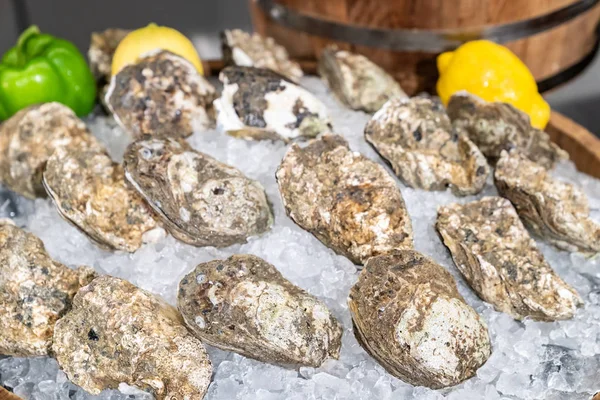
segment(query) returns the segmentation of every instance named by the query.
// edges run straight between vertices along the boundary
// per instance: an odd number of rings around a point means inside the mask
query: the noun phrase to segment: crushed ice
[[[213,400],[249,399],[256,400],[350,399],[479,400],[537,399],[554,400],[588,400],[600,387],[596,377],[600,364],[600,261],[560,251],[538,241],[540,248],[557,273],[579,291],[586,304],[572,320],[550,323],[527,321],[520,323],[479,300],[459,275],[434,228],[437,206],[457,201],[468,202],[475,197],[458,198],[447,192],[427,192],[400,186],[413,222],[416,249],[433,258],[453,274],[464,297],[487,321],[493,342],[493,354],[475,377],[454,388],[440,391],[411,386],[390,376],[362,350],[353,336],[346,298],[350,288],[357,278],[357,270],[350,261],[333,253],[310,234],[297,227],[284,213],[274,176],[286,148],[283,143],[251,142],[232,138],[217,131],[195,133],[189,140],[192,146],[242,170],[248,176],[262,182],[274,207],[275,221],[272,231],[243,245],[236,245],[225,249],[197,248],[183,244],[169,237],[153,245],[148,245],[133,254],[107,252],[99,249],[60,217],[48,200],[29,201],[0,191],[0,217],[19,215],[16,222],[40,236],[53,258],[72,266],[87,264],[101,272],[124,278],[174,303],[178,281],[198,263],[239,253],[250,253],[262,257],[277,267],[287,279],[322,299],[345,326],[341,357],[339,361],[328,361],[320,368],[302,368],[298,371],[285,369],[251,360],[235,354],[208,348],[216,371],[206,399]],[[0,383],[25,399],[49,400],[56,399],[148,399],[130,387],[124,393],[114,390],[93,397],[69,382],[53,360],[46,358],[9,358],[0,359]],[[363,138],[363,129],[370,116],[347,110],[336,101],[316,77],[303,79],[303,84],[325,102],[332,115],[335,132],[346,136],[352,149],[384,164]],[[129,137],[108,119],[98,118],[89,122],[95,135],[108,144],[111,156],[120,161]],[[581,185],[590,197],[592,216],[600,215],[600,181],[577,172],[571,163],[566,163],[557,167],[556,176]],[[497,194],[490,180],[481,196]]]

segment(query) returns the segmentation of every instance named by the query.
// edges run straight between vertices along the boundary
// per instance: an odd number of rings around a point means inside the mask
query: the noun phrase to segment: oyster
[[[381,68],[364,56],[344,50],[340,50],[334,47],[329,47],[324,49],[319,60],[318,67],[319,74],[340,101],[350,108],[356,110],[363,110],[371,113],[380,109],[386,101],[392,98],[407,98],[406,94],[395,80]]]
[[[224,61],[226,65],[233,65],[250,67],[267,68],[276,72],[297,83],[303,75],[303,73],[298,63],[290,60],[286,49],[282,46],[276,43],[274,39],[270,37],[263,37],[257,33],[251,34],[238,29],[226,30],[221,34],[221,41]]]
[[[582,301],[577,292],[562,280],[551,268],[521,222],[515,210],[508,200],[498,197],[486,197],[480,200],[465,204],[456,204],[440,207],[436,226],[451,254],[457,267],[470,285],[482,299],[494,305],[497,310],[507,313],[516,319],[532,318],[536,320],[549,321],[571,318]]]
[[[368,260],[356,283],[351,289],[348,302],[354,325],[355,334],[361,346],[391,374],[415,386],[425,386],[435,389],[455,385],[473,376],[479,367],[485,363],[492,351],[486,324],[475,311],[462,298],[450,273],[430,259],[413,250],[404,250],[391,254],[374,257]]]
[[[582,190],[568,183],[559,181],[551,177],[547,170],[518,153],[513,151],[509,153],[503,152],[495,170],[495,184],[500,194],[512,202],[524,223],[536,234],[561,249],[572,252],[579,252],[591,255],[600,252],[600,226],[592,221],[589,217],[589,207],[587,198]]]
[[[93,137],[85,125],[74,113],[71,109],[59,103],[52,102],[31,106],[18,112],[0,126],[0,182],[10,189],[28,198],[45,197],[45,192],[42,185],[42,173],[48,159],[56,149],[62,148],[73,149],[90,147],[98,149],[102,148],[98,141]]]
[[[274,266],[254,255],[235,255],[225,260],[217,260],[200,264],[179,283],[178,306],[190,330],[205,343],[265,362],[287,365],[300,365],[318,367],[328,358],[338,359],[341,345],[342,328],[324,304],[300,288],[287,281]]]
[[[345,140],[339,135],[325,135],[320,139],[311,141],[307,147],[302,148],[295,144],[289,149],[277,171],[276,176],[286,213],[301,227],[312,233],[322,242],[336,252],[345,256],[357,264],[362,264],[370,257],[403,248],[412,248],[412,225],[401,194],[394,180],[382,166],[358,153],[350,150]]]
[[[259,183],[244,176],[241,171],[220,162],[205,154],[195,151],[183,140],[149,138],[136,141],[129,146],[124,157],[125,177],[148,202],[162,219],[172,235],[184,242],[198,246],[211,246],[222,247],[237,243],[245,243],[248,237],[261,234],[270,229],[273,219],[270,207],[264,189]]]
[[[119,44],[130,31],[116,28],[111,28],[101,32],[93,32],[91,36],[91,41],[88,53],[88,58],[91,69],[97,81],[104,82],[110,81],[112,69],[112,61],[115,50]]]
[[[2,310],[0,320],[0,354],[25,357],[30,356],[47,355],[50,349],[55,322],[70,308],[71,300],[80,287],[89,283],[95,274],[90,267],[83,267],[73,270],[54,260],[48,255],[41,240],[32,234],[21,229],[4,220],[0,222],[0,310]]]
[[[133,135],[138,137],[147,134],[154,136],[179,137],[188,137],[194,132],[210,128],[214,123],[212,103],[216,95],[215,89],[196,69],[190,62],[168,51],[158,51],[145,56],[137,63],[126,66],[112,78],[105,99],[107,106],[119,124]]]
[[[521,151],[530,159],[549,169],[553,167],[555,163],[561,160],[568,159],[568,154],[550,140],[546,133],[531,126],[529,118],[526,114],[507,103],[493,102],[489,103],[477,97],[466,92],[461,92],[452,96],[448,105],[448,113],[456,129],[466,132],[470,138],[491,161],[495,163],[503,150],[517,148]]]
[[[411,99],[394,98],[387,102],[372,118],[367,124],[365,130],[365,138],[383,158],[389,161],[398,177],[408,186],[429,190],[443,190],[449,186],[454,194],[463,196],[479,193],[485,184],[490,171],[485,157],[466,135],[455,132],[442,104],[428,97],[415,97]]]
[[[308,91],[293,83],[277,73],[267,69],[231,66],[226,68],[221,72],[219,77],[224,86],[221,97],[213,102],[217,113],[217,121],[229,135],[246,139],[261,140],[287,140],[303,137],[314,137],[321,133],[331,131],[331,126],[325,105]]]
[[[202,343],[187,331],[177,310],[158,298],[126,281],[108,276],[103,276],[96,279],[78,292],[73,301],[73,309],[56,323],[52,349],[61,368],[74,383],[93,394],[98,394],[104,389],[115,388],[124,383],[150,393],[157,399],[202,399],[210,383],[212,367]]]
[[[152,211],[135,191],[125,185],[123,167],[112,161],[106,153],[88,149],[80,151],[56,151],[48,161],[43,177],[44,186],[60,214],[100,246],[104,248],[133,252],[139,248],[143,242],[153,241],[165,234],[154,219]]]

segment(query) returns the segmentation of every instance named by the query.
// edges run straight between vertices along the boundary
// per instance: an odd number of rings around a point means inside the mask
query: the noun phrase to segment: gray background
[[[75,42],[84,52],[89,44],[90,32],[112,27],[135,28],[145,25],[150,21],[175,27],[191,37],[198,48],[201,56],[207,59],[218,57],[220,53],[217,38],[218,32],[223,29],[237,27],[250,30],[251,24],[248,8],[248,0],[47,0],[0,0],[0,54],[12,45],[16,39],[18,30],[14,15],[13,3],[17,1],[24,1],[30,13],[31,21],[39,25],[42,30]],[[598,56],[593,64],[579,77],[546,96],[553,108],[564,113],[600,136],[600,60]]]

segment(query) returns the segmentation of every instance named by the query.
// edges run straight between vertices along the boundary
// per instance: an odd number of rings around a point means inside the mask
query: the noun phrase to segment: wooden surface
[[[518,21],[549,13],[579,0],[356,0],[277,0],[275,1],[298,12],[346,24],[392,29],[399,28],[431,29],[476,28]],[[431,84],[437,80],[435,62],[436,53],[397,52],[337,42],[281,27],[272,21],[250,0],[254,29],[264,35],[271,36],[287,48],[292,56],[302,58],[316,58],[327,44],[336,43],[339,47],[364,54],[395,76],[407,93],[412,94],[423,90],[431,91]],[[531,37],[506,44],[530,67],[537,81],[552,76],[575,64],[592,51],[596,39],[595,30],[600,17],[600,4],[584,14],[558,27]]]
[[[17,396],[5,389],[1,387],[0,388],[0,400],[21,400],[21,398]]]
[[[600,178],[600,140],[585,128],[559,113],[553,112],[550,121],[546,130],[549,134],[552,140],[569,153],[570,157],[576,165],[579,170],[595,177]]]

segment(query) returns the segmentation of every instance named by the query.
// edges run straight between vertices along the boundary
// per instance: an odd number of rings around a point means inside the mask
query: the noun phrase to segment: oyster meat
[[[476,293],[484,300],[494,305],[497,310],[507,313],[516,319],[530,318],[543,321],[551,321],[571,318],[582,301],[577,292],[560,278],[551,268],[521,222],[515,210],[508,200],[498,197],[486,197],[480,200],[465,204],[453,204],[439,208],[436,227],[450,251],[456,266]]]
[[[406,185],[427,190],[444,190],[449,186],[454,194],[463,196],[479,193],[483,188],[489,173],[489,168],[485,157],[473,142],[466,136],[455,131],[441,103],[429,97],[415,97],[410,99],[396,98],[390,100],[375,114],[365,127],[365,138],[383,158],[389,162],[397,175]]]
[[[125,176],[127,180],[147,201],[163,220],[165,225],[172,235],[184,242],[198,246],[210,246],[223,247],[238,243],[245,243],[248,237],[261,234],[269,230],[274,219],[262,184],[248,178],[240,170],[222,163],[207,155],[193,150],[185,141],[166,138],[148,138],[135,141],[128,147],[124,159]]]
[[[430,259],[413,250],[403,250],[396,253],[374,257],[368,260],[356,283],[351,289],[348,302],[354,325],[354,332],[361,346],[391,374],[415,386],[425,386],[436,389],[455,385],[473,376],[479,367],[485,363],[491,353],[491,345],[486,324],[475,311],[462,298],[450,273]]]
[[[322,53],[318,65],[318,73],[340,101],[350,108],[356,110],[361,110],[372,113],[380,109],[386,101],[392,98],[407,98],[406,94],[395,80],[381,68],[364,56],[344,50],[340,50],[335,47],[326,47]]]
[[[112,61],[114,53],[118,45],[130,31],[128,30],[115,28],[111,28],[101,32],[93,32],[91,36],[91,41],[88,53],[88,58],[91,69],[97,81],[101,82],[106,82],[110,81],[112,66]]]
[[[276,43],[274,39],[270,37],[263,37],[256,33],[250,34],[239,29],[224,30],[221,36],[221,40],[223,56],[226,65],[232,65],[262,68],[267,68],[276,72],[297,83],[303,75],[303,73],[298,63],[290,60],[287,50],[282,46]]]
[[[203,399],[211,379],[212,367],[202,343],[188,332],[178,311],[160,299],[126,281],[108,276],[103,276],[94,280],[87,286],[81,289],[74,298],[72,310],[59,320],[55,328],[52,349],[61,368],[70,380],[92,394],[98,394],[105,389],[115,389],[124,383],[152,394],[155,399]]]
[[[106,153],[88,149],[79,151],[57,150],[48,161],[43,177],[44,186],[60,214],[103,248],[133,252],[145,242],[151,242],[165,235],[164,230],[158,226],[152,211],[136,191],[126,186],[123,168],[118,164],[112,161]]]
[[[42,174],[48,159],[56,149],[103,148],[73,111],[60,103],[53,102],[31,106],[18,112],[0,126],[0,182],[10,189],[28,198],[45,197],[45,192],[42,185]]]
[[[268,69],[248,67],[231,66],[224,69],[220,74],[219,78],[223,84],[223,90],[220,98],[214,101],[214,105],[217,112],[217,122],[230,135],[251,140],[286,140],[315,137],[321,133],[331,131],[331,126],[325,105],[307,90],[293,83],[283,76]]]
[[[261,361],[275,364],[318,367],[328,358],[338,359],[341,345],[342,328],[324,304],[303,290],[286,280],[274,266],[254,255],[235,255],[225,260],[217,260],[200,264],[179,283],[178,306],[189,329],[205,343]]]
[[[600,226],[590,219],[588,200],[582,190],[571,184],[554,179],[543,167],[531,161],[519,153],[513,151],[503,153],[496,167],[495,174],[495,184],[500,194],[512,202],[524,224],[536,234],[561,249],[572,252],[579,252],[590,255],[600,252]]]
[[[412,225],[401,194],[394,180],[382,166],[358,153],[350,150],[346,141],[339,135],[325,135],[321,138],[311,141],[307,147],[302,148],[295,143],[286,153],[277,171],[276,176],[286,213],[301,227],[315,235],[318,239],[337,253],[345,256],[357,264],[362,264],[370,257],[389,252],[395,249],[412,248]]]
[[[72,299],[80,287],[87,285],[93,278],[95,274],[91,268],[83,267],[73,270],[52,259],[47,252],[41,240],[34,235],[15,226],[7,220],[2,220],[0,226],[0,354],[23,357],[47,355],[50,349],[55,322],[70,308]]]
[[[487,102],[466,92],[459,92],[451,97],[448,106],[448,113],[456,129],[465,132],[491,162],[495,163],[503,150],[510,150],[516,147],[530,159],[549,169],[558,161],[568,159],[568,154],[550,140],[546,133],[531,126],[529,118],[525,113],[507,103],[495,102]]]
[[[215,89],[196,69],[190,62],[168,51],[159,51],[148,54],[135,64],[128,65],[112,77],[105,99],[107,106],[119,124],[134,136],[139,137],[145,134],[154,136],[181,137],[190,136],[193,132],[207,129],[214,125],[214,113],[212,109],[212,103],[216,95]]]

